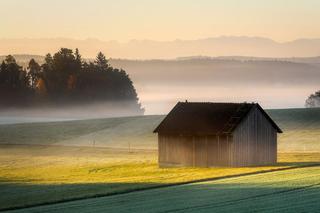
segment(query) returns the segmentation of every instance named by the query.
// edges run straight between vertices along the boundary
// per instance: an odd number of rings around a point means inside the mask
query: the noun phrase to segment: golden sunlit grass
[[[279,155],[279,164],[274,166],[253,167],[239,168],[159,168],[157,164],[157,156],[155,151],[134,151],[130,153],[125,150],[119,150],[98,148],[46,146],[1,146],[0,153],[0,195],[0,205],[3,208],[36,204],[77,198],[88,197],[97,195],[117,193],[159,185],[191,181],[202,179],[227,176],[287,167],[320,161],[320,154],[316,153],[303,154],[295,153],[287,154],[283,153]],[[8,192],[5,196],[2,192]]]
[[[320,161],[320,154],[285,153],[279,154],[279,160],[280,164],[272,166],[237,168],[158,168],[156,151],[135,151],[130,153],[124,150],[116,150],[96,148],[55,147],[45,146],[35,146],[23,147],[15,146],[11,148],[1,149],[0,164],[0,177],[8,181],[38,184],[59,184],[82,183],[170,183],[230,175],[273,169],[291,166],[303,162],[313,162]]]

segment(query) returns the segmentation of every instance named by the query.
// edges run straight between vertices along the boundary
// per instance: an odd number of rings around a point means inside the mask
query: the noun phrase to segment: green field
[[[85,146],[109,147],[110,148],[124,148],[128,149],[131,144],[132,148],[145,149],[155,149],[157,146],[156,135],[152,133],[153,128],[162,120],[164,116],[140,116],[136,117],[113,118],[59,122],[37,123],[31,123],[4,125],[0,125],[0,144],[26,144],[49,145]]]
[[[155,196],[155,200],[148,203],[133,199],[130,195],[137,193],[144,200],[149,200],[145,196],[157,192],[161,193],[174,194],[176,189],[189,190],[183,196],[186,201],[178,201],[173,197],[173,203],[177,202],[177,205],[168,205],[169,211],[173,211],[172,206],[179,208],[178,211],[184,212],[189,210],[187,205],[191,204],[190,210],[205,211],[212,209],[229,212],[250,205],[249,201],[253,201],[264,210],[270,207],[264,205],[260,199],[264,197],[270,202],[275,202],[276,198],[282,200],[288,197],[288,202],[295,199],[299,200],[298,191],[291,192],[290,187],[300,186],[306,183],[314,173],[319,172],[318,167],[295,169],[289,171],[302,171],[301,178],[294,174],[291,184],[283,179],[292,174],[288,171],[272,171],[280,169],[319,164],[320,160],[320,109],[285,109],[267,111],[285,132],[279,136],[279,163],[275,165],[262,167],[230,168],[177,168],[159,169],[157,163],[157,136],[151,132],[163,118],[162,115],[115,118],[74,121],[0,125],[0,209],[17,208],[47,204],[51,204],[53,212],[59,208],[69,208],[75,212],[80,208],[85,212],[90,212],[88,208],[80,205],[82,203],[92,207],[97,203],[97,212],[107,209],[116,212],[120,212],[131,209],[141,212],[143,207],[162,210],[163,202],[168,198]],[[133,191],[203,180],[221,177],[223,179],[210,182],[193,184],[137,192]],[[313,190],[305,192],[306,199],[302,202],[309,202],[308,195],[319,194],[319,187],[307,187]],[[51,209],[51,207],[44,206],[32,209],[37,212]],[[208,202],[209,207],[194,209],[195,204],[201,205]],[[74,204],[67,202],[65,204],[53,205],[58,202],[70,201],[81,199]],[[247,176],[248,173],[257,173],[271,171],[274,176],[269,173]],[[117,206],[124,202],[121,198],[130,200],[127,205]],[[234,175],[246,175],[238,178],[228,178]],[[213,200],[217,200],[218,204],[211,204]],[[280,191],[289,188],[288,193]],[[87,199],[102,196],[106,198]],[[198,186],[204,190],[195,190]],[[252,199],[245,196],[254,195]],[[239,202],[231,203],[239,198]],[[246,193],[241,194],[242,188]],[[271,191],[278,191],[273,195]],[[240,183],[234,180],[245,181]],[[215,207],[222,205],[221,209]],[[191,198],[196,200],[191,203]],[[312,208],[312,203],[307,204]],[[115,208],[108,209],[111,205]],[[270,178],[258,178],[266,176]],[[132,192],[126,195],[122,193]],[[285,195],[282,199],[281,194]],[[202,198],[208,196],[208,199]]]
[[[280,126],[284,131],[284,133],[279,135],[278,144],[278,150],[281,152],[288,152],[292,151],[299,152],[320,152],[320,108],[311,108],[309,109],[287,109],[269,110],[267,111],[270,115]]]
[[[161,121],[165,117],[162,115],[153,115],[151,116],[145,116],[101,119],[74,121],[22,124],[0,125],[0,144],[26,144],[49,145],[84,146],[89,146],[130,149],[128,148],[139,149],[157,149],[157,144],[156,135],[151,132]],[[279,152],[320,152],[320,108],[315,108],[311,109],[288,109],[266,110],[269,114],[279,125],[285,132],[279,135],[278,148]]]
[[[121,195],[70,202],[60,204],[43,206],[16,212],[89,212],[161,212],[318,212],[320,209],[320,166],[315,167],[294,169],[263,174],[251,175],[233,178],[228,178],[220,180],[203,182],[150,190],[129,193]]]
[[[128,192],[140,189],[199,180],[203,179],[223,177],[233,175],[240,175],[255,172],[267,171],[284,168],[314,164],[320,161],[320,155],[317,153],[308,153],[304,154],[298,153],[279,154],[279,162],[277,165],[258,167],[230,168],[159,168],[157,164],[157,155],[156,151],[139,150],[130,152],[126,150],[121,150],[102,148],[76,147],[51,146],[21,145],[0,145],[0,209],[31,206],[46,203],[53,203],[63,201]]]

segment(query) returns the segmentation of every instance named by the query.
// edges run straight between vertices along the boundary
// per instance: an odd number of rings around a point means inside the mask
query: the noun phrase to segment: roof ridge
[[[189,101],[180,101],[177,103],[183,103],[188,104],[188,103],[203,104],[244,104],[253,105],[258,103],[255,102],[250,102],[252,103],[248,102],[205,102]]]
[[[239,103],[211,102],[178,102],[168,114],[156,128],[153,132],[158,132],[160,131],[168,133],[191,134],[189,133],[202,134],[219,134],[225,131],[228,132],[232,131],[247,115],[253,107],[258,107],[276,129],[281,132],[275,123],[259,105],[258,103],[249,103],[245,102]]]

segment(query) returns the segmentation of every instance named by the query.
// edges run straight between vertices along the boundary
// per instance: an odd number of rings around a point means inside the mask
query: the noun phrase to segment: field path
[[[73,201],[56,203],[51,203],[18,210],[11,212],[214,212],[232,212],[236,210],[239,212],[245,212],[249,210],[263,212],[263,211],[274,212],[279,209],[283,211],[295,210],[301,208],[305,212],[320,210],[320,164],[297,167],[284,168],[266,171],[243,174],[181,183],[164,185],[142,190],[129,192],[110,196],[101,196],[97,198],[91,198]]]

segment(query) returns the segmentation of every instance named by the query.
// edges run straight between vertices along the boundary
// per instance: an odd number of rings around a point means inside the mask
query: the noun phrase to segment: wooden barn
[[[283,132],[261,107],[258,103],[207,103],[179,102],[164,119],[154,131],[158,136],[158,159],[160,167],[175,166],[208,167],[221,166],[238,167],[276,164],[277,160],[277,133]]]

